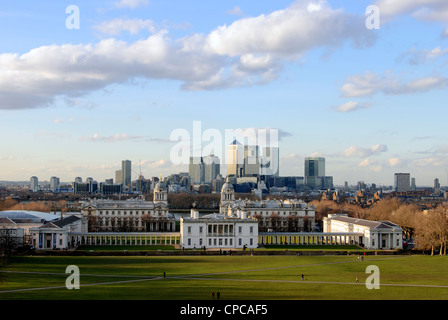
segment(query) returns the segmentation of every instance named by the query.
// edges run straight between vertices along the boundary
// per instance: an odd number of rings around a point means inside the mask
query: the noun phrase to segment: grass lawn
[[[157,256],[143,257],[94,257],[48,256],[14,257],[1,267],[0,275],[4,281],[0,283],[0,300],[38,300],[42,299],[83,300],[209,300],[212,291],[221,293],[221,299],[236,300],[423,300],[448,300],[448,275],[446,271],[448,256],[365,256],[364,261],[359,261],[356,256],[189,256],[161,257]],[[64,286],[68,275],[64,272],[68,265],[76,265],[81,272],[79,290],[69,290]],[[366,289],[365,281],[371,273],[365,273],[368,265],[376,265],[379,269],[380,289]],[[30,288],[40,288],[37,290],[22,291]],[[359,277],[359,283],[355,283],[355,277]],[[165,271],[167,278],[162,278]],[[305,276],[302,281],[301,274]]]

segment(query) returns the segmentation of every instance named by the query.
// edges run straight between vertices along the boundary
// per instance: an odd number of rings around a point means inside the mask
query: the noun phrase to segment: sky
[[[304,157],[321,156],[326,158],[326,175],[333,176],[335,185],[355,184],[359,181],[390,186],[395,172],[409,172],[419,186],[432,186],[436,177],[444,187],[448,184],[448,145],[446,133],[448,90],[448,4],[446,0],[417,1],[399,0],[196,1],[121,0],[79,1],[2,1],[0,6],[0,180],[25,181],[36,175],[42,182],[56,176],[68,183],[76,177],[91,177],[100,182],[114,177],[123,160],[132,160],[134,180],[140,173],[147,178],[188,171],[188,165],[173,161],[173,150],[181,144],[174,134],[180,130],[208,145],[203,132],[211,131],[221,133],[223,146],[226,130],[278,129],[281,176],[304,176]],[[200,123],[199,137],[194,128]]]

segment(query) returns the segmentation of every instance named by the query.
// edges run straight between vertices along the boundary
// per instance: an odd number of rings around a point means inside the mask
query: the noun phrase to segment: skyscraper
[[[306,157],[305,160],[305,173],[304,171],[305,185],[306,187],[312,189],[329,189],[333,188],[333,176],[325,176],[325,158],[321,157]]]
[[[197,184],[204,183],[212,183],[215,178],[220,174],[220,161],[218,157],[213,155],[209,155],[205,157],[190,157],[189,170],[189,174],[192,182]]]
[[[405,192],[410,191],[410,173],[395,173],[394,178],[394,187],[396,192]]]
[[[204,163],[205,167],[204,168],[204,181],[207,183],[212,183],[215,178],[220,174],[220,160],[217,156],[211,155],[208,156],[203,158]]]
[[[305,159],[305,178],[310,177],[325,176],[325,158],[321,157],[308,157],[306,158]]]
[[[273,176],[278,177],[279,175],[279,148],[277,147],[265,147],[261,149],[260,162],[261,160],[261,170],[260,175],[267,176]]]
[[[50,182],[50,187],[51,191],[55,192],[59,190],[60,180],[58,177],[53,177],[55,176],[51,177]]]
[[[205,180],[205,165],[202,157],[190,157],[189,170],[189,174],[193,185],[194,184],[199,184],[204,182]]]
[[[123,186],[131,186],[131,161],[129,160],[123,160],[122,163],[122,167],[121,171],[122,175],[122,182]]]
[[[30,179],[30,187],[29,189],[34,192],[37,192],[39,188],[38,183],[38,178],[36,176],[32,176]]]
[[[244,149],[242,145],[236,140],[234,140],[227,148],[227,175],[232,176],[239,177],[243,176],[244,154]]]

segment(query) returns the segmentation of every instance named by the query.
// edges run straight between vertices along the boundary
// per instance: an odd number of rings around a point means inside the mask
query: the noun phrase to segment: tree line
[[[404,237],[407,240],[413,240],[415,244],[415,248],[421,250],[430,251],[432,256],[437,250],[442,255],[446,255],[448,240],[448,206],[445,204],[441,204],[434,208],[423,210],[417,205],[404,203],[397,198],[387,198],[377,202],[369,208],[362,208],[356,205],[344,203],[339,203],[330,200],[312,201],[309,205],[314,205],[316,212],[316,221],[322,222],[323,218],[332,213],[339,213],[346,214],[350,217],[378,221],[389,221],[398,225],[403,229]]]

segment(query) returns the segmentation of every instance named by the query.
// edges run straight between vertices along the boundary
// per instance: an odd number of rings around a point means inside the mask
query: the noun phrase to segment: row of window
[[[305,211],[297,212],[282,211],[284,212],[273,212],[275,211],[269,212],[265,212],[261,211],[259,212],[255,211],[255,212],[248,211],[248,216],[260,215],[261,216],[271,216],[272,214],[276,214],[280,216],[288,216],[292,215],[295,216],[299,215],[304,212],[306,217],[307,215],[308,217],[308,210]]]
[[[220,234],[223,233],[233,233],[233,226],[231,225],[230,224],[228,229],[226,228],[218,227],[217,225],[209,225],[208,228],[208,232],[209,234],[216,233]],[[188,225],[187,230],[188,234],[191,234],[192,230],[192,227]],[[199,226],[199,234],[202,234],[203,232],[203,227],[201,226]],[[253,232],[255,227],[251,226],[249,228],[251,235]],[[238,229],[238,233],[242,234],[242,226],[239,226]],[[226,232],[225,228],[226,229],[228,230]]]
[[[208,245],[209,247],[214,246],[214,247],[221,246],[225,247],[229,246],[233,246],[233,238],[209,238],[208,241]],[[187,242],[188,246],[192,246],[192,239],[188,237]],[[201,237],[199,240],[199,247],[201,247],[205,244],[203,244],[203,240]],[[249,240],[249,245],[253,247],[254,242],[252,237]],[[238,245],[240,246],[244,245],[242,243],[242,239],[238,237]]]
[[[162,216],[166,215],[165,211],[161,211],[161,212],[158,211],[154,213],[155,212],[149,211],[134,211],[130,210],[132,211],[111,211],[111,215],[115,215],[115,213],[118,215],[126,215],[128,212],[130,216],[134,214],[138,216],[138,215],[149,214],[153,216]],[[102,214],[109,215],[109,211],[104,211],[104,213],[101,209],[99,212],[99,215],[104,215]]]

